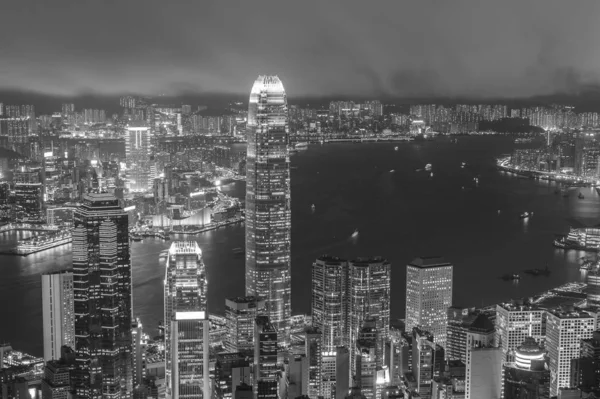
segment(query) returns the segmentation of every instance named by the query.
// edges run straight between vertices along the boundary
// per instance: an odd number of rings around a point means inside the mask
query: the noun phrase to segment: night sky
[[[412,97],[458,96],[476,98],[516,98],[574,92],[600,83],[600,2],[552,0],[453,1],[367,1],[363,0],[231,1],[219,0],[167,1],[1,0],[0,5],[0,90],[18,90],[69,96],[87,93],[114,95],[126,92],[151,95],[193,93],[237,94],[248,93],[257,74],[278,74],[284,82],[287,92],[296,96]]]

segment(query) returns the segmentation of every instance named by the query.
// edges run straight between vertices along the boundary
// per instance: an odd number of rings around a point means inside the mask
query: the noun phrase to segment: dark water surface
[[[478,306],[534,294],[569,281],[578,281],[584,278],[577,265],[584,253],[554,249],[551,244],[555,234],[566,232],[573,220],[596,225],[600,219],[600,198],[593,188],[581,188],[586,198],[579,201],[576,189],[568,199],[554,194],[555,184],[524,179],[494,170],[495,157],[513,151],[512,140],[495,137],[460,138],[457,144],[443,141],[398,144],[398,151],[390,143],[311,145],[309,149],[292,157],[292,309],[294,313],[310,313],[311,263],[316,257],[324,253],[345,257],[381,255],[389,259],[392,265],[392,317],[404,317],[405,265],[417,256],[441,255],[454,264],[454,304]],[[11,342],[15,348],[42,356],[41,273],[68,268],[71,262],[70,245],[25,257],[0,256],[0,341]],[[202,249],[208,275],[210,312],[223,312],[225,296],[244,295],[244,259],[235,257],[231,249],[244,246],[244,225],[238,225],[205,233],[195,238]],[[134,288],[134,315],[141,318],[146,329],[153,336],[158,321],[162,320],[164,270],[158,265],[158,254],[171,243],[152,239],[131,244]],[[543,268],[547,265],[553,273],[548,277],[523,275],[519,282],[504,282],[500,276],[530,268]],[[244,182],[223,188],[232,195],[244,196]],[[518,215],[525,211],[534,211],[534,216],[528,220],[519,220]],[[4,234],[0,246],[16,240],[15,235]],[[431,162],[433,176],[421,169]],[[356,227],[360,231],[357,239],[350,239]],[[466,168],[460,168],[463,161],[468,163]]]

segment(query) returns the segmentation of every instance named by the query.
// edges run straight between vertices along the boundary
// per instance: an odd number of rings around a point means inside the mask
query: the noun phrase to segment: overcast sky
[[[123,1],[1,0],[0,5],[0,89],[29,90],[48,94],[75,95],[84,92],[115,94],[126,92],[155,95],[161,93],[172,95],[184,92],[235,94],[248,93],[257,74],[278,74],[282,79],[289,96],[430,97],[434,96],[515,97],[560,93],[600,83],[600,1],[528,0],[415,1],[329,0],[262,1],[258,0]]]

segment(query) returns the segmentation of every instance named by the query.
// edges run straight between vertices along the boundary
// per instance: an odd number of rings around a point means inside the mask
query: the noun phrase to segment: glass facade
[[[313,263],[312,270],[312,307],[313,325],[322,331],[323,337],[322,345],[325,352],[334,352],[337,346],[343,345],[347,345],[347,300],[348,263],[345,260],[333,257],[324,256],[319,258]]]
[[[225,349],[229,352],[233,352],[253,350],[254,346],[254,325],[256,316],[264,314],[265,301],[254,297],[239,297],[235,298],[226,298],[225,313],[227,329],[227,335],[224,343]]]
[[[179,241],[171,244],[167,257],[164,287],[165,331],[165,365],[166,399],[188,398],[201,399],[209,392],[208,375],[208,367],[209,325],[206,300],[206,281],[205,268],[202,258],[202,253],[196,242]]]
[[[289,319],[291,315],[291,274],[290,251],[291,227],[289,137],[287,101],[283,84],[277,76],[259,76],[252,88],[249,101],[247,133],[246,227],[246,295],[260,297],[266,299],[266,310],[272,323],[278,330],[280,343],[289,343]]]
[[[128,216],[118,204],[118,200],[110,194],[85,194],[82,205],[74,212],[73,249],[73,278],[75,325],[76,369],[74,375],[74,384],[77,398],[130,398],[132,394],[132,342],[131,329],[132,321],[131,270],[128,231]]]
[[[366,319],[371,318],[375,320],[375,328],[379,334],[376,345],[378,358],[383,360],[384,340],[389,336],[390,312],[390,300],[391,288],[390,284],[391,270],[390,262],[382,258],[359,259],[347,262],[349,266],[348,273],[348,306],[349,344],[349,348],[354,349],[360,332]]]

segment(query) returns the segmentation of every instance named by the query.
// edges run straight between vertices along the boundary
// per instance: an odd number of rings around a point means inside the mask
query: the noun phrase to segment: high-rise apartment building
[[[453,265],[438,257],[422,257],[414,260],[407,266],[406,295],[406,331],[410,331],[415,327],[419,327],[433,334],[435,343],[445,348],[446,342],[447,311],[452,303]]]
[[[521,301],[515,301],[511,303],[498,304],[496,307],[496,319],[495,323],[496,331],[496,345],[501,347],[505,356],[512,356],[511,352],[515,350],[527,337],[533,337],[538,343],[543,344],[545,337],[543,329],[544,317],[544,310],[534,305],[525,304]]]
[[[42,301],[44,350],[44,360],[47,362],[60,359],[62,346],[68,346],[75,349],[75,321],[74,304],[73,273],[64,271],[55,273],[47,274],[42,274]]]
[[[346,332],[348,328],[347,323],[348,316],[347,311],[347,295],[348,265],[347,261],[336,257],[323,256],[316,259],[312,266],[312,316],[313,325],[321,330],[323,335],[322,345],[325,352],[334,352],[339,345],[348,345]]]
[[[266,299],[266,310],[270,320],[277,330],[280,341],[286,344],[289,340],[289,319],[291,315],[291,263],[290,252],[291,228],[289,134],[288,129],[287,98],[282,82],[277,76],[259,76],[252,88],[249,101],[247,129],[247,144],[246,232],[246,295],[258,296]]]
[[[131,331],[132,319],[131,270],[129,246],[128,216],[119,205],[115,196],[104,194],[84,194],[82,204],[74,211],[73,250],[73,275],[75,326],[76,368],[74,376],[74,383],[77,399],[94,399],[108,396],[114,399],[130,398],[132,390],[132,342]]]
[[[277,363],[278,349],[278,332],[267,316],[258,316],[255,320],[254,349],[254,379],[256,399],[276,399],[278,396],[278,368]]]
[[[250,296],[246,297],[226,298],[225,313],[227,333],[224,343],[225,349],[229,352],[236,352],[254,350],[254,340],[255,320],[257,316],[264,314],[265,308],[265,300]]]
[[[596,322],[595,317],[585,312],[576,311],[571,309],[547,311],[546,334],[546,348],[549,358],[549,367],[551,375],[550,392],[550,396],[558,395],[559,388],[570,386],[571,370],[571,360],[579,357],[580,351],[581,341],[592,337]]]
[[[417,327],[412,328],[412,349],[411,353],[412,369],[412,374],[415,378],[416,388],[422,398],[432,398],[432,383],[434,377],[439,377],[443,371],[444,367],[444,350],[439,344],[435,344],[434,335]]]
[[[176,399],[183,397],[193,399],[210,398],[209,359],[209,322],[206,299],[206,279],[205,268],[202,258],[202,252],[195,241],[178,241],[171,244],[166,265],[164,301],[165,317],[165,365],[166,399]]]

